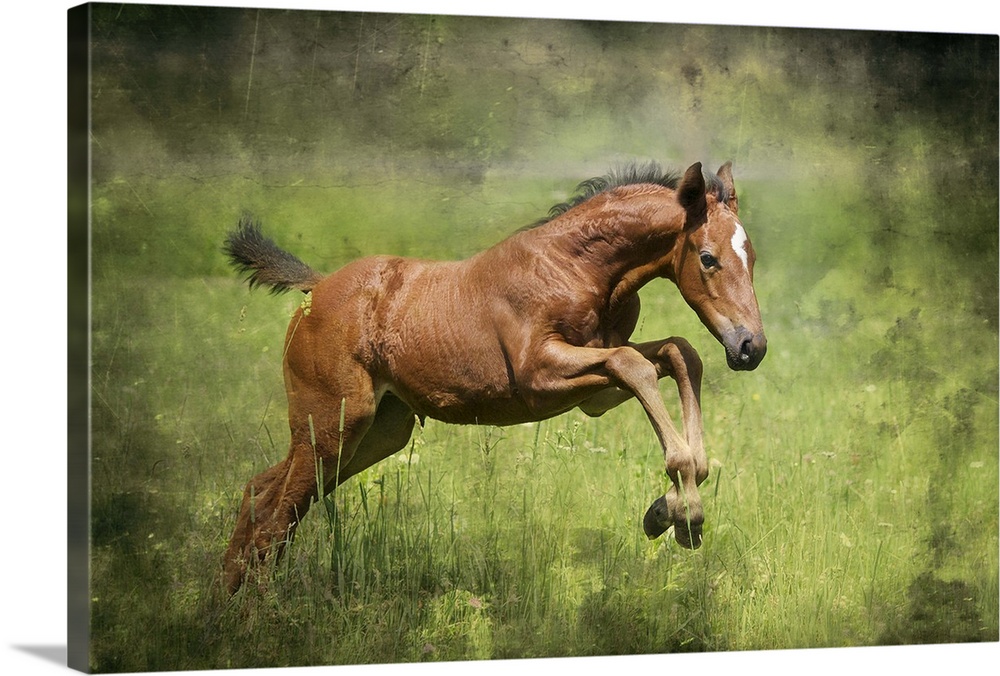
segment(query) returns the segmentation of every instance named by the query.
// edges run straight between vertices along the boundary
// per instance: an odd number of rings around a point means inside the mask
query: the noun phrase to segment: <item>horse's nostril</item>
[[[740,371],[749,370],[754,370],[762,360],[767,348],[767,342],[762,334],[754,334],[739,326],[732,334],[722,341],[726,347],[727,362],[731,369]]]

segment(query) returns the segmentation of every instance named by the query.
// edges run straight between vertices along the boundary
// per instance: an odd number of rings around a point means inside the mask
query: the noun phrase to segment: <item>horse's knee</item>
[[[703,372],[703,362],[698,352],[684,339],[685,346],[681,351],[687,367],[689,375],[693,380],[700,382]]]
[[[663,347],[674,372],[672,375],[676,378],[678,370],[683,366],[683,371],[690,380],[696,383],[700,383],[703,372],[703,362],[697,350],[692,346],[688,340],[682,337],[670,337],[665,343]]]
[[[619,386],[629,390],[650,383],[654,386],[659,377],[655,365],[634,348],[629,346],[623,346],[614,350],[605,363],[606,369]]]

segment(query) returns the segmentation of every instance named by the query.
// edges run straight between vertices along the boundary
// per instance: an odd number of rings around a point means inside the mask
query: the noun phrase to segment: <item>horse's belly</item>
[[[483,400],[453,399],[446,397],[436,403],[431,404],[423,410],[414,409],[420,415],[453,424],[480,424],[502,426],[534,421],[538,419],[531,415],[524,403],[514,400]]]
[[[390,370],[388,388],[420,415],[451,423],[466,424],[514,424],[532,419],[531,413],[509,377],[501,355],[497,364],[471,353],[414,356],[404,364],[398,363]]]

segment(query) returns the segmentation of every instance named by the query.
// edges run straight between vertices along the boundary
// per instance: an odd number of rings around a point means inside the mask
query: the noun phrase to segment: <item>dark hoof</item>
[[[700,547],[702,543],[702,529],[700,524],[698,525],[691,524],[690,526],[685,522],[682,521],[675,524],[675,540],[682,546],[689,549],[696,549]]]
[[[654,501],[645,514],[643,521],[643,528],[646,535],[650,540],[656,539],[666,531],[672,524],[670,520],[668,508],[664,496],[661,496]]]
[[[670,512],[665,496],[660,496],[649,507],[643,519],[643,528],[646,535],[650,540],[657,538],[673,525],[674,527],[676,541],[682,546],[689,549],[698,549],[702,543],[702,519],[699,512],[690,522],[686,519],[674,520]]]

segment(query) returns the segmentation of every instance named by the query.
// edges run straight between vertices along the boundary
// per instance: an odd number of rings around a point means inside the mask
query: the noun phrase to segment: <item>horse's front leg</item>
[[[542,400],[584,389],[595,390],[581,406],[584,410],[597,411],[599,405],[623,401],[634,396],[644,408],[663,450],[667,474],[675,486],[656,502],[647,514],[644,529],[649,537],[656,537],[671,525],[675,526],[675,536],[681,545],[692,548],[700,546],[703,511],[697,487],[707,477],[707,463],[702,445],[700,401],[701,363],[696,352],[684,339],[672,338],[663,341],[608,349],[575,347],[560,343],[548,344],[543,358],[538,361],[531,388],[532,394]],[[658,379],[669,374],[677,381],[681,397],[686,439],[681,437],[672,422],[658,390]]]
[[[683,338],[675,337],[660,341],[635,345],[637,350],[656,365],[661,375],[669,375],[675,380],[680,398],[685,436],[694,464],[694,482],[699,485],[708,477],[708,463],[703,443],[703,426],[700,399],[703,367],[701,360],[696,350]],[[646,535],[651,539],[658,537],[671,525],[677,525],[676,515],[684,512],[683,496],[678,491],[677,481],[664,496],[657,498],[647,511],[643,524]],[[696,532],[693,528],[675,528],[675,538],[685,547],[696,548],[701,544],[700,529]],[[668,475],[670,462],[667,457]]]
[[[697,352],[685,338],[672,337],[663,340],[629,345],[655,365],[659,379],[668,375],[676,381],[680,398],[685,436],[693,452],[703,456],[702,439],[702,419],[700,403],[701,382],[703,369],[701,360]],[[610,387],[596,393],[579,404],[579,408],[587,415],[597,417],[634,397],[632,393],[617,387]]]

